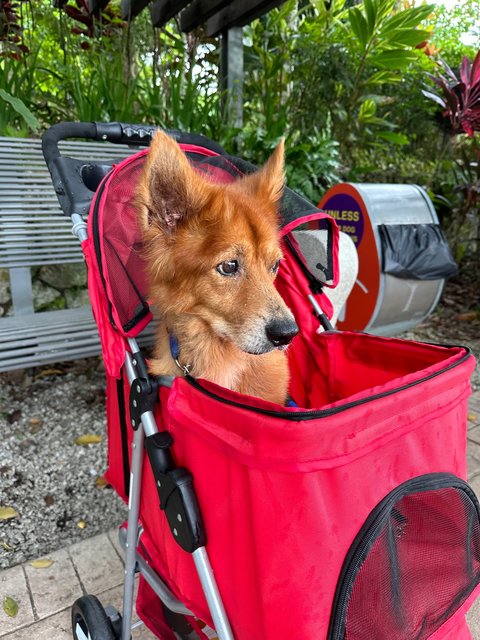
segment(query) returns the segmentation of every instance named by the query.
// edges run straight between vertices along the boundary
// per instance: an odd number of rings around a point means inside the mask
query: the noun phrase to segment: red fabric
[[[429,640],[472,640],[472,635],[466,621],[464,612],[461,610],[458,616],[454,616],[434,634],[433,634]],[[478,597],[478,590],[477,595]]]
[[[421,474],[442,471],[465,477],[466,408],[473,357],[457,364],[464,354],[461,348],[448,349],[359,334],[332,333],[316,336],[312,346],[320,373],[318,384],[307,386],[308,405],[327,410],[349,405],[352,400],[365,402],[311,421],[294,422],[251,412],[248,408],[234,407],[208,397],[179,378],[169,393],[164,389],[160,419],[174,436],[174,452],[177,462],[191,471],[206,524],[210,557],[235,634],[239,640],[269,640],[325,638],[337,579],[345,556],[357,532],[374,506],[400,483]],[[212,625],[191,557],[177,546],[157,505],[158,500],[151,470],[145,464],[142,501],[143,542],[155,565],[176,593],[195,614]],[[227,400],[246,402],[258,408],[298,412],[223,390],[210,383],[203,386]],[[394,393],[375,399],[372,394]]]
[[[176,640],[176,636],[170,628],[165,619],[162,607],[157,596],[142,576],[140,576],[136,606],[137,612],[140,618],[144,622],[147,627],[160,640]]]
[[[192,473],[207,532],[207,548],[236,640],[325,640],[335,588],[346,553],[371,510],[399,484],[424,473],[447,472],[466,477],[466,405],[474,362],[461,348],[449,348],[352,333],[315,333],[318,324],[305,297],[309,289],[287,250],[277,286],[295,315],[301,331],[290,347],[291,394],[301,408],[288,409],[221,389],[210,382],[201,384],[224,400],[213,399],[180,377],[170,390],[162,389],[156,420],[174,436],[173,452],[178,464],[187,467]],[[176,546],[158,502],[158,497],[151,470],[146,460],[142,483],[141,521],[144,528],[142,542],[155,567],[176,594],[200,618],[213,625],[191,556]],[[108,301],[90,240],[82,245],[89,270],[89,286],[94,314],[99,326],[107,373],[107,400],[109,440],[109,467],[107,478],[125,500],[124,475],[116,386],[127,348],[125,336],[110,324]],[[467,603],[434,636],[434,640],[454,639],[451,625],[457,624],[458,640],[469,639],[462,618]],[[143,586],[139,609],[162,639],[162,620],[152,622],[157,615],[148,590]],[[322,409],[321,417],[294,422],[287,419],[287,414],[301,414],[302,410]],[[279,411],[277,418],[252,410]],[[124,418],[129,426],[128,406]]]

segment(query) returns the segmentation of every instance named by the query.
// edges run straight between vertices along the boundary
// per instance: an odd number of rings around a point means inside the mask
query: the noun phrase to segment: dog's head
[[[206,176],[197,172],[174,140],[162,132],[157,132],[152,143],[138,190],[138,208],[144,239],[152,299],[168,320],[186,314],[197,316],[209,331],[222,338],[233,342],[244,352],[259,354],[287,345],[298,331],[293,316],[274,287],[274,282],[282,255],[279,241],[277,205],[282,193],[284,178],[284,149],[282,141],[261,170],[226,185],[215,184]]]

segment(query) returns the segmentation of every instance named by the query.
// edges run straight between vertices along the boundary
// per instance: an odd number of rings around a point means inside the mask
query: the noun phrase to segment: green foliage
[[[466,56],[473,60],[480,42],[480,28],[478,20],[480,13],[480,0],[459,0],[450,8],[440,5],[436,7],[433,15],[429,17],[427,24],[432,30],[431,42],[441,55],[443,59],[447,61],[450,67],[455,68],[459,66],[463,57]]]
[[[363,4],[350,8],[348,14],[350,29],[347,45],[353,65],[352,74],[344,104],[344,120],[352,125],[349,130],[350,138],[360,138],[365,145],[379,137],[395,144],[406,144],[407,140],[405,134],[391,134],[396,125],[389,117],[388,107],[395,99],[391,87],[402,80],[403,72],[410,66],[417,64],[421,54],[414,48],[429,38],[430,32],[419,27],[432,10],[431,5],[423,5],[396,10],[394,0],[364,0]],[[378,107],[383,110],[382,117],[378,113]]]
[[[5,55],[0,58],[0,88],[2,92],[2,100],[0,100],[0,135],[12,135],[16,128],[23,129],[25,125],[33,131],[37,130],[39,126],[38,120],[32,112],[35,108],[35,100],[37,93],[36,82],[37,64],[40,50],[38,46],[34,51],[30,51],[28,56],[20,58]]]
[[[28,108],[27,108],[22,100],[9,94],[5,90],[0,88],[0,98],[10,106],[25,122],[28,127],[33,131],[38,130],[40,124],[38,120]]]
[[[100,18],[90,18],[76,0],[68,0],[63,10],[53,9],[51,0],[15,4],[15,31],[21,39],[0,36],[0,135],[28,135],[60,120],[118,120],[144,122],[198,132],[218,140],[229,151],[261,165],[282,136],[286,138],[288,183],[315,202],[327,187],[340,179],[414,182],[425,185],[436,198],[445,224],[454,237],[464,238],[467,220],[478,220],[478,199],[470,209],[471,191],[465,188],[467,172],[472,185],[472,163],[461,160],[457,147],[446,142],[436,120],[438,107],[421,94],[425,72],[434,73],[439,53],[452,68],[457,68],[464,54],[473,60],[478,42],[478,20],[480,0],[461,0],[451,9],[410,0],[289,0],[244,28],[244,126],[238,131],[222,113],[222,103],[229,99],[218,88],[219,54],[218,41],[207,38],[201,28],[187,37],[173,20],[163,29],[152,29],[148,10],[143,12],[128,26],[119,18],[120,0],[112,0]]]

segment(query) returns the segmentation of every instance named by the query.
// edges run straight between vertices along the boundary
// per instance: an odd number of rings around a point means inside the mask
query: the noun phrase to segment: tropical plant
[[[475,131],[480,131],[480,49],[476,55],[472,64],[465,55],[460,67],[459,79],[445,61],[440,60],[440,64],[446,75],[438,75],[426,74],[441,90],[441,94],[425,90],[421,90],[425,96],[433,100],[443,108],[443,116],[449,120],[452,134],[465,133],[473,138]]]
[[[429,78],[439,87],[440,91],[435,93],[429,90],[421,90],[424,95],[442,107],[442,118],[447,125],[444,129],[444,157],[439,157],[437,174],[449,175],[450,181],[443,180],[434,197],[440,206],[447,206],[450,213],[447,222],[447,230],[458,261],[464,257],[471,245],[476,245],[476,266],[480,269],[480,148],[477,134],[480,130],[480,51],[478,51],[472,64],[465,55],[457,76],[444,60],[440,60],[439,65],[443,73],[436,76],[428,73]]]
[[[33,113],[29,110],[21,99],[8,93],[3,89],[0,88],[0,99],[12,108],[23,120],[29,129],[36,132],[40,127],[40,123]],[[0,114],[2,113],[2,109],[0,107]],[[2,124],[0,124],[0,128],[3,129]]]
[[[356,133],[364,138],[373,135],[375,139],[381,138],[394,143],[405,144],[409,139],[402,133],[395,132],[396,125],[389,117],[389,107],[395,100],[394,92],[387,88],[400,82],[409,66],[418,62],[419,54],[416,47],[427,40],[431,34],[420,26],[432,10],[432,5],[412,6],[396,11],[394,0],[364,0],[363,4],[352,7],[348,12],[348,23],[352,37],[348,39],[350,53],[354,62],[354,71],[346,93],[344,119],[357,128]],[[379,107],[384,112],[379,114]]]
[[[36,97],[38,93],[35,78],[37,72],[37,63],[40,50],[38,46],[34,51],[30,50],[27,56],[20,57],[5,55],[0,58],[0,87],[2,98],[0,102],[0,135],[12,135],[16,128],[22,129],[25,125],[33,131],[38,129],[39,121],[32,112],[35,107]]]

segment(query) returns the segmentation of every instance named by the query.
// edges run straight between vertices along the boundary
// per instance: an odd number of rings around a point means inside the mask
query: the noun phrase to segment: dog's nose
[[[279,346],[288,345],[298,332],[299,331],[298,327],[294,321],[289,319],[275,319],[266,326],[266,334],[268,338],[274,346]]]

